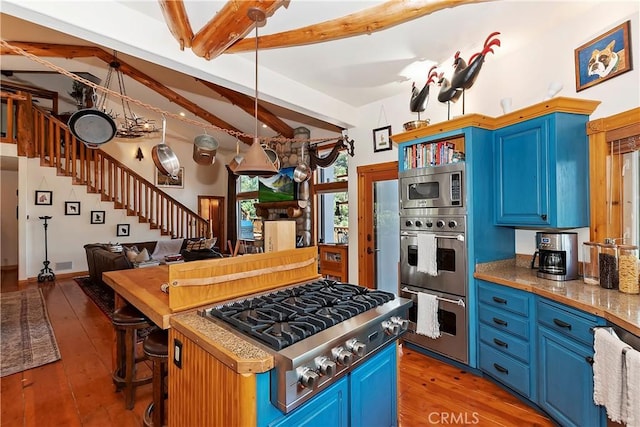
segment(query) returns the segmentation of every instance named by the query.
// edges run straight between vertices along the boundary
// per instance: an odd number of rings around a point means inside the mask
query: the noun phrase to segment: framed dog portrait
[[[36,190],[35,193],[35,205],[52,205],[52,191],[48,191]]]
[[[576,91],[580,91],[608,80],[632,69],[630,39],[630,21],[629,20],[575,49],[575,59]]]
[[[379,128],[373,130],[374,152],[384,151],[392,149],[391,140],[391,125]]]
[[[78,201],[66,201],[65,204],[65,215],[80,215],[80,202]]]
[[[105,211],[91,211],[90,223],[93,224],[105,224]]]
[[[130,235],[130,224],[117,224],[117,231],[116,235],[119,237],[125,237]]]

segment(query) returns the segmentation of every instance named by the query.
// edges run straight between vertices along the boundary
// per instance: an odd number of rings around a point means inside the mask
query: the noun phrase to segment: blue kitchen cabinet
[[[389,346],[374,357],[370,362],[354,370],[350,375],[350,411],[351,427],[389,427],[397,425],[397,355],[396,346]]]
[[[591,331],[594,326],[605,324],[603,319],[553,302],[543,298],[538,298],[537,308],[538,314],[538,405],[563,426],[604,426],[606,422],[604,410],[593,403],[593,335]]]
[[[565,228],[589,227],[589,204],[588,139],[586,135],[586,124],[589,116],[585,114],[552,113],[497,129],[494,133],[493,145],[494,157],[495,225],[520,226]]]
[[[269,427],[379,427],[397,426],[397,346],[392,342],[351,372],[305,403],[286,415],[270,402],[271,380],[269,373],[257,374],[258,400],[257,404],[258,426]]]
[[[530,400],[535,400],[536,393],[535,372],[535,314],[534,296],[530,293],[497,285],[480,280],[476,280],[478,288],[478,306],[479,366],[482,371],[491,377]]]

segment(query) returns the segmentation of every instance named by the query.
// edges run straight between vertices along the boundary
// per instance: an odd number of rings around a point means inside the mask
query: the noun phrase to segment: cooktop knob
[[[413,222],[409,220],[408,219],[405,223],[406,226],[412,226],[413,224]]]
[[[415,223],[416,227],[421,227],[422,225],[422,221],[418,220]]]
[[[430,220],[429,219],[426,223],[426,227],[431,228],[433,226],[433,222]]]
[[[365,355],[366,351],[366,345],[355,338],[351,339],[346,342],[346,347],[354,353],[359,357],[363,357]]]
[[[307,367],[298,368],[299,372],[299,382],[303,387],[313,389],[318,385],[319,376],[318,373]]]
[[[397,336],[400,331],[400,326],[397,324],[389,320],[387,320],[382,322],[383,331],[388,335],[393,336]]]
[[[398,325],[400,329],[400,332],[403,332],[407,330],[409,325],[409,321],[396,316],[395,316],[390,319],[390,321]]]
[[[346,366],[350,366],[353,360],[353,354],[343,347],[333,348],[332,352],[336,362],[341,365]]]
[[[442,220],[438,220],[436,224],[437,227],[439,228],[443,228],[445,226],[445,222]]]
[[[457,226],[457,222],[454,220],[450,220],[448,223],[449,228],[455,228]]]
[[[322,356],[315,359],[317,368],[320,374],[328,377],[332,377],[335,375],[337,368],[336,363],[326,356]]]

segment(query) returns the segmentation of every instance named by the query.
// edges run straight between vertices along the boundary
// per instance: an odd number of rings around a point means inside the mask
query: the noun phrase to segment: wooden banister
[[[210,237],[209,221],[160,190],[153,184],[110,155],[99,149],[89,149],[70,132],[67,125],[43,109],[32,104],[31,109],[32,124],[29,131],[33,136],[32,142],[24,142],[32,145],[35,156],[39,157],[41,166],[56,167],[58,175],[70,177],[73,185],[85,185],[88,193],[98,193],[102,201],[112,202],[115,209],[124,209],[128,216],[137,216],[139,223],[148,223],[151,229],[159,229],[162,235],[167,235],[175,238]],[[2,102],[7,104],[7,129],[2,135],[1,142],[20,143],[19,138],[14,137],[13,117],[18,117],[16,127],[20,130],[20,115],[13,98],[2,95]]]

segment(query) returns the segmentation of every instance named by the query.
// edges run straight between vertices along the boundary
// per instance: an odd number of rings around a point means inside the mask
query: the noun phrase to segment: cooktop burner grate
[[[280,350],[301,340],[350,318],[394,299],[395,295],[386,291],[372,290],[364,287],[327,280],[321,280],[266,294],[218,306],[206,311],[206,315],[214,316],[233,325],[242,331],[262,341],[275,350]]]

